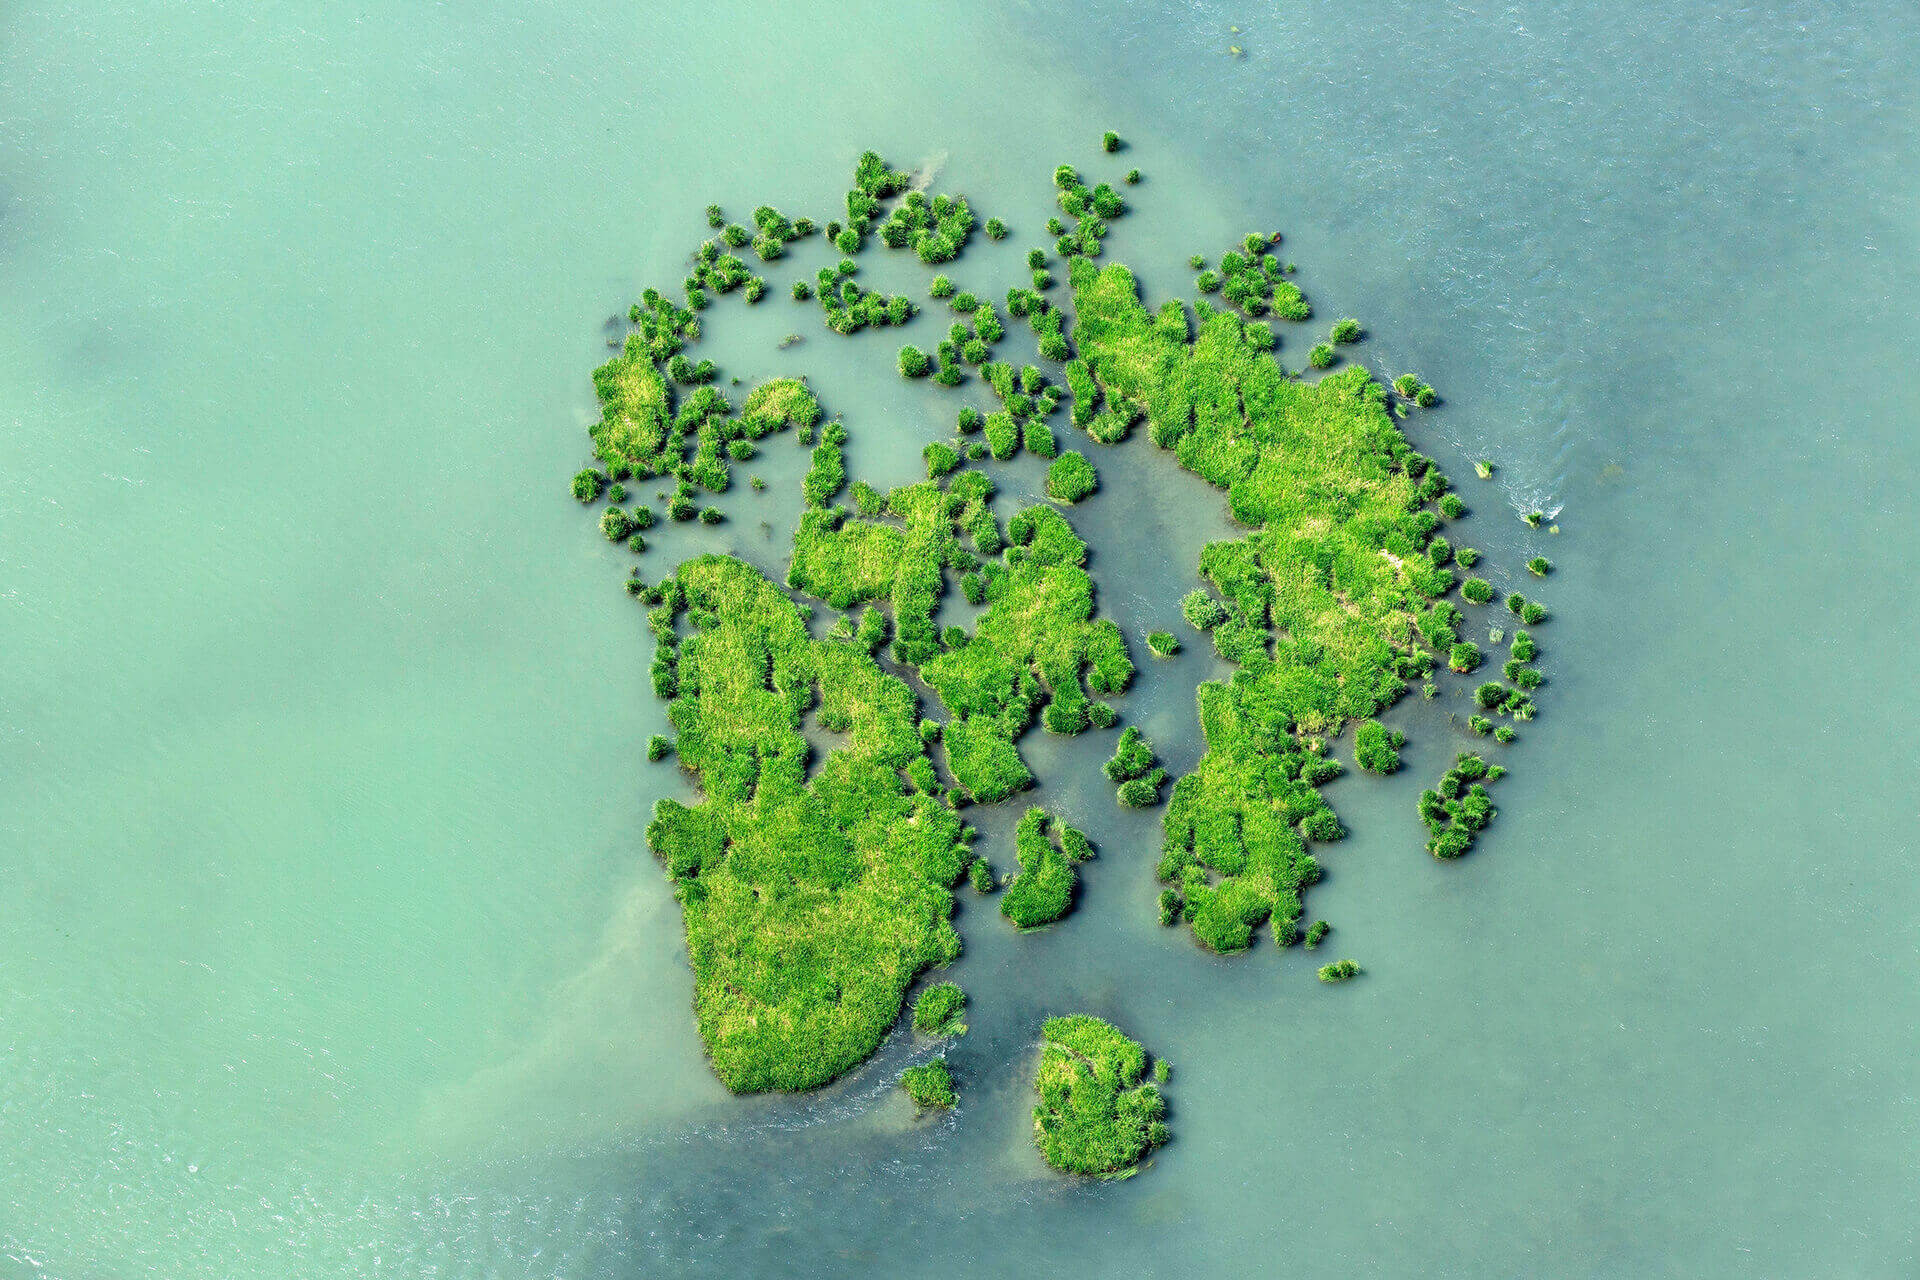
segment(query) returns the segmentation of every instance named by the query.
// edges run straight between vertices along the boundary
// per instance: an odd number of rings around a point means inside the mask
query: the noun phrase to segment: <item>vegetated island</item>
[[[838,335],[911,324],[920,305],[861,286],[857,256],[874,242],[938,266],[959,257],[975,226],[966,198],[915,190],[911,176],[867,152],[857,167],[844,224],[754,210],[752,231],[713,208],[679,301],[646,289],[617,355],[594,374],[602,414],[590,431],[595,460],[570,486],[607,538],[642,556],[677,523],[720,523],[733,469],[779,432],[813,449],[785,587],[732,556],[698,555],[654,586],[633,569],[626,590],[650,605],[654,682],[678,737],[649,742],[650,760],[675,754],[704,794],[693,806],[663,799],[647,832],[685,914],[698,1025],[720,1079],[736,1091],[815,1088],[865,1060],[893,1024],[917,975],[958,955],[951,891],[963,876],[985,893],[995,878],[958,811],[1011,798],[1037,781],[1017,743],[1035,725],[1066,736],[1111,726],[1135,669],[1120,629],[1098,617],[1084,544],[1059,510],[1042,503],[999,521],[986,465],[1026,452],[1052,461],[1045,492],[1066,507],[1098,493],[1093,463],[1060,445],[1048,418],[1063,408],[1094,445],[1120,446],[1137,431],[1221,491],[1247,536],[1209,545],[1181,612],[1237,671],[1198,690],[1206,754],[1175,786],[1165,819],[1159,912],[1217,952],[1244,949],[1264,924],[1281,945],[1296,941],[1304,891],[1321,873],[1308,845],[1345,834],[1317,788],[1343,771],[1330,744],[1357,722],[1356,763],[1371,773],[1396,769],[1404,736],[1375,719],[1418,678],[1431,698],[1438,664],[1469,674],[1484,661],[1449,594],[1479,553],[1449,545],[1441,526],[1468,513],[1436,466],[1409,446],[1394,419],[1439,397],[1411,374],[1383,387],[1339,353],[1365,333],[1344,319],[1308,355],[1317,379],[1285,370],[1267,316],[1303,323],[1313,311],[1265,232],[1249,235],[1211,269],[1196,255],[1198,300],[1147,308],[1127,267],[1097,262],[1123,198],[1059,166],[1052,248],[1027,251],[1030,283],[1006,290],[1005,310],[940,274],[927,292],[957,317],[933,349],[900,348],[898,371],[946,390],[979,383],[994,407],[958,409],[953,439],[926,445],[927,480],[883,493],[846,475],[846,425],[829,420],[804,378],[771,378],[736,406],[715,385],[718,369],[688,355],[717,296],[759,304],[768,286],[735,248],[773,264],[818,232],[843,256],[790,287]],[[1074,867],[1091,849],[1079,831],[1034,809],[1021,824],[1003,913],[1025,928],[1050,923],[1072,906]],[[1420,805],[1436,857],[1457,857],[1493,814],[1483,786],[1503,770],[1466,758]],[[1526,721],[1540,680],[1531,634],[1517,630],[1504,684],[1482,686],[1479,709]],[[1166,772],[1132,726],[1106,767],[1124,805],[1156,805]],[[1024,322],[1046,367],[994,358],[1012,323]],[[953,585],[980,613],[970,628],[934,623]],[[626,491],[656,477],[673,485],[659,514]],[[845,612],[820,640],[798,595]],[[1506,604],[1521,622],[1543,624],[1547,609],[1514,593]],[[907,678],[925,682],[947,719],[927,717]],[[1063,261],[1074,315],[1048,297]],[[1463,599],[1491,602],[1492,584],[1474,578]],[[1149,649],[1170,656],[1179,640],[1158,631]],[[1321,976],[1358,973],[1344,960]]]
[[[1050,1018],[1045,1024],[1035,1085],[1039,1100],[1034,1112],[1035,1139],[1047,1163],[1066,1173],[1107,1178],[1131,1177],[1148,1153],[1168,1140],[1165,1101],[1156,1085],[1148,1080],[1146,1051],[1110,1024],[1087,1014]],[[1156,1078],[1165,1081],[1164,1064],[1155,1063]]]

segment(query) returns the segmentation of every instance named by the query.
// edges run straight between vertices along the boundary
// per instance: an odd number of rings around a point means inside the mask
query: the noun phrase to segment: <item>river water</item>
[[[0,1278],[1108,1274],[1912,1276],[1920,991],[1912,800],[1920,701],[1904,652],[1920,613],[1902,585],[1916,510],[1916,14],[1910,5],[1783,3],[1694,13],[1649,3],[885,5],[220,5],[172,0],[115,7],[27,2],[0,12],[0,1138]],[[1351,831],[1308,904],[1367,977],[1322,989],[1301,951],[1210,958],[1151,920],[1158,815],[1118,811],[1092,768],[1111,740],[1028,740],[1042,792],[1101,845],[1069,921],[1028,937],[962,893],[970,1033],[950,1051],[964,1099],[952,1116],[917,1122],[891,1081],[930,1050],[899,1036],[850,1079],[809,1099],[729,1099],[701,1060],[676,910],[641,835],[653,799],[685,790],[643,750],[663,724],[622,562],[568,498],[608,316],[681,269],[708,202],[827,216],[862,148],[928,166],[1017,234],[953,274],[1003,289],[1044,218],[1052,165],[1095,167],[1106,127],[1148,177],[1108,243],[1158,301],[1246,229],[1279,227],[1321,316],[1361,316],[1376,371],[1419,370],[1447,399],[1408,426],[1475,506],[1468,536],[1498,564],[1551,555],[1541,715],[1511,750],[1496,825],[1458,865],[1424,856],[1412,801],[1462,743],[1445,704],[1402,704],[1409,769],[1328,790]],[[1172,1063],[1173,1143],[1130,1183],[1071,1186],[1043,1171],[1027,1136],[1037,1020],[1070,1009],[1107,1015]],[[760,310],[716,309],[707,346],[732,374],[806,371],[853,430],[852,472],[883,486],[912,477],[954,400],[892,374],[893,334],[837,340],[778,286]],[[1140,441],[1094,454],[1104,488],[1077,512],[1105,609],[1135,636],[1172,621],[1201,544],[1226,530],[1216,497]],[[775,439],[712,537],[662,536],[644,571],[710,544],[780,569],[804,454]],[[1202,649],[1156,664],[1121,707],[1182,767],[1197,755],[1190,689],[1216,667]],[[1012,812],[979,819],[1003,866]],[[1555,512],[1561,534],[1529,533],[1516,512]],[[1016,497],[1040,478],[1028,460],[1002,472]]]

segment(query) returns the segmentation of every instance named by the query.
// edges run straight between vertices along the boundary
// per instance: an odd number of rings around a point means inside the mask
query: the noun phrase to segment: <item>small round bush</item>
[[[1540,556],[1535,556],[1527,562],[1527,569],[1536,576],[1544,577],[1550,572],[1552,567],[1550,562],[1547,558]]]
[[[1416,391],[1413,398],[1416,404],[1423,409],[1433,407],[1438,401],[1438,396],[1432,387],[1422,384]]]
[[[1102,147],[1105,152],[1110,153],[1117,152],[1121,146],[1121,139],[1115,131],[1106,131],[1102,137]]]
[[[1469,569],[1473,568],[1480,558],[1480,554],[1476,549],[1469,547],[1462,547],[1455,554],[1455,560],[1461,567]]]
[[[603,513],[600,520],[600,527],[603,534],[610,542],[624,542],[634,531],[633,521],[626,510],[618,507],[609,507]]]
[[[950,1071],[944,1059],[936,1059],[931,1062],[908,1069],[902,1073],[900,1084],[917,1106],[924,1110],[933,1109],[949,1109],[956,1105],[957,1098]]]
[[[1180,651],[1180,643],[1173,633],[1165,631],[1155,631],[1149,633],[1146,639],[1149,650],[1157,656],[1169,658]]]
[[[1493,727],[1492,722],[1484,716],[1474,715],[1469,720],[1469,730],[1478,736],[1484,736],[1490,733]]]
[[[1215,271],[1208,269],[1202,271],[1196,280],[1196,287],[1199,292],[1209,294],[1218,291],[1222,283],[1220,275]]]
[[[1494,590],[1490,583],[1478,577],[1468,579],[1461,584],[1460,591],[1463,598],[1476,605],[1485,605],[1493,598]]]
[[[1527,625],[1538,625],[1546,620],[1548,613],[1544,606],[1535,601],[1527,601],[1521,611],[1520,616]]]
[[[647,757],[650,762],[657,762],[664,758],[671,751],[671,741],[662,734],[655,734],[650,737],[648,746]]]
[[[1041,355],[1050,360],[1063,361],[1069,358],[1071,349],[1065,337],[1056,331],[1043,334],[1038,344]]]
[[[984,423],[984,416],[978,409],[968,405],[959,410],[956,424],[958,432],[962,434],[972,434],[978,432]]]
[[[961,351],[962,357],[967,363],[978,366],[984,363],[989,357],[991,353],[988,344],[978,338],[971,338],[962,344]]]
[[[643,534],[636,532],[629,535],[627,542],[628,549],[636,554],[646,552],[647,544]]]
[[[1066,225],[1059,217],[1050,217],[1045,225],[1048,233],[1057,237],[1066,234]]]
[[[1141,180],[1141,171],[1137,168],[1130,168],[1125,175],[1125,181],[1130,185],[1138,184]]]
[[[1321,982],[1334,983],[1343,982],[1351,979],[1360,973],[1360,968],[1357,963],[1349,959],[1344,959],[1320,967],[1317,973]]]
[[[1518,593],[1511,593],[1505,599],[1505,607],[1516,616],[1521,614],[1527,602],[1525,597]]]
[[[715,506],[707,506],[699,511],[699,518],[702,523],[711,525],[720,523],[724,517],[722,512]]]
[[[959,466],[961,461],[959,454],[954,448],[943,442],[934,442],[926,447],[923,454],[930,478],[937,478],[949,474]]]
[[[929,295],[935,299],[944,299],[952,297],[955,292],[955,286],[948,276],[938,275],[931,282],[929,288]]]
[[[926,353],[914,345],[906,345],[899,349],[897,364],[902,377],[912,379],[925,377],[929,372],[931,363]]]
[[[1517,736],[1516,731],[1509,725],[1500,725],[1494,729],[1494,738],[1504,744],[1513,742]]]
[[[1358,319],[1346,318],[1338,321],[1332,326],[1330,333],[1331,341],[1338,344],[1349,344],[1357,342],[1363,334]]]
[[[859,232],[852,228],[844,228],[834,239],[835,246],[844,254],[851,254],[859,251],[861,244],[861,237]]]
[[[1509,692],[1505,686],[1497,682],[1482,683],[1475,691],[1474,698],[1477,705],[1488,710],[1497,710],[1506,702]]]
[[[1062,454],[1049,466],[1046,478],[1046,491],[1049,497],[1068,503],[1076,503],[1093,493],[1097,485],[1097,477],[1094,469],[1084,456],[1077,451],[1070,450]]]
[[[1482,657],[1477,645],[1469,641],[1455,643],[1449,650],[1449,668],[1457,673],[1464,674],[1470,673],[1481,665]]]
[[[980,307],[980,301],[976,295],[966,291],[957,292],[951,299],[950,304],[954,311],[969,315]]]
[[[571,487],[572,494],[576,500],[584,504],[589,504],[598,500],[607,485],[607,476],[597,469],[589,468],[578,473],[573,479]]]
[[[747,303],[754,304],[761,300],[766,288],[766,281],[759,277],[753,277],[747,283],[744,290],[744,298]]]
[[[812,289],[806,280],[795,280],[791,287],[791,296],[796,301],[808,301],[812,296]]]
[[[1009,233],[1009,228],[1003,220],[996,217],[989,219],[985,225],[985,233],[991,239],[996,241],[1003,240]]]
[[[1460,519],[1468,512],[1463,500],[1455,493],[1445,493],[1440,499],[1438,504],[1443,514],[1450,519]]]
[[[1329,343],[1321,343],[1316,345],[1309,351],[1309,363],[1314,368],[1323,370],[1332,366],[1336,359],[1335,348]]]

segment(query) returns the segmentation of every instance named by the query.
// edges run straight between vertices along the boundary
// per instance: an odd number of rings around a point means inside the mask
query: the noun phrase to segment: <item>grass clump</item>
[[[1086,1015],[1050,1018],[1043,1027],[1042,1049],[1035,1082],[1039,1102],[1034,1111],[1035,1137],[1044,1158],[1053,1168],[1076,1175],[1115,1178],[1131,1176],[1148,1153],[1168,1140],[1165,1100],[1153,1083],[1148,1082],[1145,1050],[1106,1021]]]
[[[1113,755],[1103,766],[1103,772],[1109,780],[1119,784],[1117,800],[1128,807],[1151,807],[1159,803],[1159,791],[1167,776],[1166,770],[1158,767],[1155,754],[1149,742],[1137,727],[1129,726],[1123,731]]]
[[[1326,983],[1336,983],[1350,980],[1361,972],[1359,965],[1351,959],[1343,959],[1321,966],[1317,972],[1319,980]]]
[[[1385,775],[1395,772],[1400,766],[1399,750],[1405,743],[1404,735],[1397,730],[1388,729],[1377,721],[1369,719],[1361,722],[1356,732],[1355,760],[1359,767],[1369,772]]]
[[[1046,477],[1046,490],[1049,497],[1068,503],[1077,503],[1094,492],[1098,483],[1094,468],[1080,452],[1070,450],[1058,457],[1049,467]]]
[[[1496,813],[1484,783],[1497,779],[1503,772],[1474,753],[1461,753],[1435,789],[1423,791],[1419,800],[1419,813],[1429,832],[1428,851],[1436,858],[1449,860],[1461,856],[1471,848],[1478,833],[1488,825]]]
[[[915,1030],[924,1034],[945,1036],[965,1034],[967,1027],[958,1020],[966,1002],[965,993],[959,985],[949,980],[930,985],[915,1003],[913,1021]]]
[[[1077,864],[1092,857],[1093,849],[1084,834],[1035,807],[1025,812],[1016,829],[1016,849],[1020,870],[1006,888],[1001,901],[1001,913],[1021,929],[1038,928],[1062,919],[1071,909],[1077,882]]]
[[[1102,150],[1108,153],[1113,153],[1120,150],[1122,143],[1119,135],[1113,131],[1106,131],[1102,137]]]
[[[925,352],[913,345],[905,345],[899,349],[897,364],[899,371],[903,377],[911,379],[926,377],[930,370],[931,362]]]
[[[1527,562],[1527,569],[1537,577],[1544,577],[1552,570],[1551,562],[1545,557],[1536,555]]]
[[[1147,634],[1146,641],[1149,649],[1155,656],[1170,657],[1179,652],[1181,647],[1178,638],[1170,631],[1154,631]]]
[[[1304,936],[1304,944],[1308,950],[1316,949],[1332,929],[1325,920],[1317,920],[1309,927]]]
[[[900,1077],[900,1086],[921,1110],[942,1110],[951,1108],[957,1104],[957,1094],[949,1068],[943,1057],[927,1063],[906,1069]]]
[[[1491,584],[1485,580],[1477,577],[1472,577],[1463,582],[1460,587],[1460,595],[1470,603],[1477,605],[1485,605],[1491,601],[1495,593]]]

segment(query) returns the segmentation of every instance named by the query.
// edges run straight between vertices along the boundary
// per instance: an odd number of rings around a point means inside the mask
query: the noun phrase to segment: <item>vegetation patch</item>
[[[1085,1014],[1051,1018],[1045,1024],[1035,1084],[1039,1100],[1034,1112],[1036,1142],[1049,1165],[1068,1174],[1120,1179],[1135,1174],[1142,1159],[1169,1139],[1165,1100],[1153,1082],[1147,1080],[1147,1058],[1143,1047],[1103,1020]]]
[[[1077,882],[1077,865],[1093,856],[1092,845],[1081,832],[1034,806],[1023,815],[1016,830],[1016,849],[1020,869],[1001,898],[1001,913],[1022,929],[1042,927],[1063,918],[1071,910]]]
[[[916,765],[931,782],[909,687],[881,671],[857,641],[811,640],[802,611],[754,569],[733,558],[707,555],[685,563],[672,581],[659,641],[667,663],[677,755],[705,793],[696,806],[661,799],[647,833],[650,846],[669,871],[685,918],[698,1024],[719,1078],[734,1091],[807,1089],[829,1082],[868,1056],[899,1014],[906,989],[920,972],[957,956],[950,890],[971,860],[962,825],[931,787],[909,779]],[[801,730],[803,715],[817,706],[820,724],[840,740],[808,777],[813,749]],[[672,619],[684,612],[693,630],[682,644],[670,643]]]
[[[915,1030],[924,1034],[945,1036],[965,1034],[967,1026],[959,1020],[966,1002],[965,992],[957,983],[947,981],[933,984],[926,989],[915,1003],[913,1021]]]
[[[957,1102],[957,1092],[948,1066],[944,1058],[938,1058],[924,1064],[906,1069],[900,1079],[900,1086],[921,1110],[951,1109]]]

